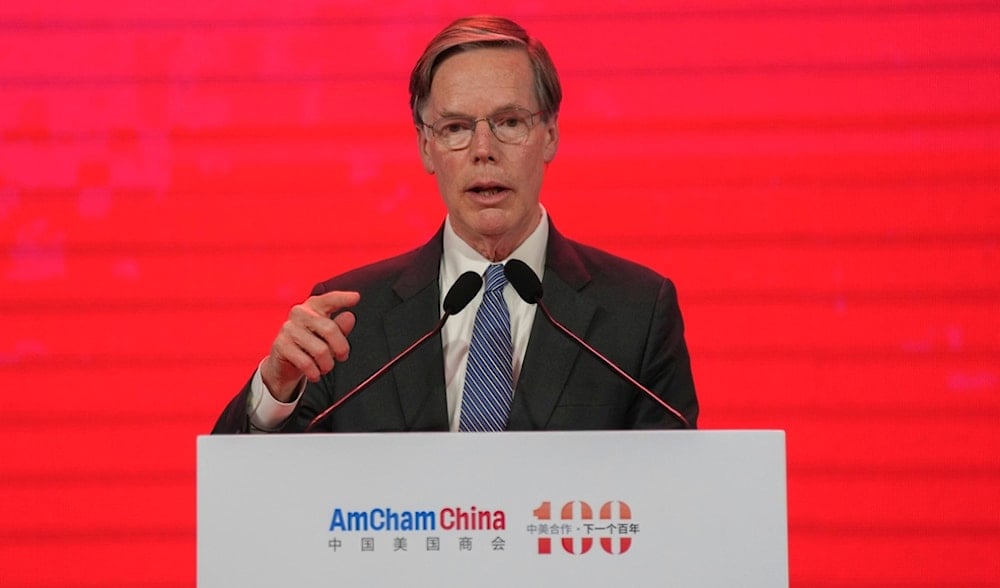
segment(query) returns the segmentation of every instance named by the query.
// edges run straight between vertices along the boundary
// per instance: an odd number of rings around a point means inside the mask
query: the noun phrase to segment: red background
[[[430,36],[458,15],[487,11],[512,16],[545,41],[559,66],[565,89],[560,152],[550,169],[542,200],[564,233],[650,265],[677,281],[706,428],[779,428],[787,431],[791,581],[794,587],[1000,587],[1000,109],[1000,6],[996,2],[720,0],[584,2],[384,2],[79,1],[41,0],[0,5],[0,495],[0,584],[6,587],[192,586],[195,566],[195,441],[251,373],[289,309],[319,279],[423,243],[444,217],[433,181],[420,168],[407,106],[408,71]]]

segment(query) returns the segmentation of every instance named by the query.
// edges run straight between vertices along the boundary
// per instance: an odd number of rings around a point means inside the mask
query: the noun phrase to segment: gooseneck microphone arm
[[[529,304],[536,304],[546,318],[555,328],[593,356],[618,375],[636,388],[643,392],[677,420],[688,430],[692,427],[684,415],[626,372],[616,364],[598,351],[592,346],[555,319],[547,307],[542,301],[543,289],[540,281],[532,269],[522,261],[515,259],[510,259],[505,265],[505,274],[509,283],[513,286],[521,298]]]
[[[310,432],[314,427],[342,405],[363,390],[422,345],[441,331],[449,317],[463,310],[482,287],[482,278],[474,272],[470,271],[464,273],[458,278],[445,297],[442,316],[433,328],[423,335],[331,405],[314,417],[306,427],[303,432]]]

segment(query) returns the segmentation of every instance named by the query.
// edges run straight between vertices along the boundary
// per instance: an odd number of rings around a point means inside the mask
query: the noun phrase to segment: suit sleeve
[[[212,434],[238,434],[249,433],[249,423],[247,413],[247,408],[250,395],[251,384],[249,379],[240,392],[229,402],[213,427]]]
[[[639,379],[668,404],[683,414],[693,428],[697,428],[699,407],[695,391],[689,353],[684,337],[684,327],[675,286],[669,279],[663,279],[650,321]],[[683,424],[651,399],[640,394],[628,411],[631,428],[683,428]]]
[[[245,434],[251,432],[251,425],[248,410],[252,396],[252,384],[259,371],[259,367],[236,396],[226,406],[212,430],[212,434]],[[298,405],[290,416],[278,430],[266,432],[302,432],[313,416],[319,412],[316,402],[310,402],[307,411],[298,410]],[[310,388],[323,388],[319,386],[306,385],[305,390],[300,389],[298,404],[303,404],[308,398],[312,398],[313,394]],[[311,291],[310,296],[322,294],[328,290],[318,283]],[[269,393],[264,389],[263,394]],[[324,377],[325,382],[329,377]]]

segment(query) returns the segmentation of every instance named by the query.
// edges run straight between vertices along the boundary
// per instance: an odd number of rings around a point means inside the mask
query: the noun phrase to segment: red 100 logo
[[[558,516],[554,519],[551,502],[545,501],[533,511],[533,515],[540,522],[529,526],[529,531],[537,535],[537,548],[539,554],[551,554],[553,541],[558,540],[566,554],[582,555],[592,551],[596,538],[602,550],[608,554],[619,555],[628,551],[632,543],[632,536],[638,532],[638,524],[633,521],[630,505],[622,501],[609,501],[602,504],[596,513],[588,502],[572,500],[564,503],[558,511]]]

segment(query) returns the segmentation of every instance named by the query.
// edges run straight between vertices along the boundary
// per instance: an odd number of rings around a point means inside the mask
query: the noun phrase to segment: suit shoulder
[[[438,274],[442,247],[443,225],[431,239],[422,245],[399,255],[364,265],[333,277],[318,284],[313,288],[312,294],[316,295],[335,290],[349,290],[363,292],[387,288],[391,284],[396,286],[405,295],[411,294],[426,286],[431,280],[435,280]]]
[[[317,295],[336,290],[346,290],[364,292],[372,288],[393,283],[403,271],[411,267],[418,256],[420,249],[416,249],[405,253],[361,266],[330,278],[314,286],[312,294]]]
[[[606,279],[620,282],[623,287],[632,287],[639,285],[646,287],[659,286],[666,282],[672,285],[671,280],[653,269],[632,260],[613,254],[601,249],[574,241],[570,241],[571,246],[575,249],[582,264],[595,280],[601,280]]]

